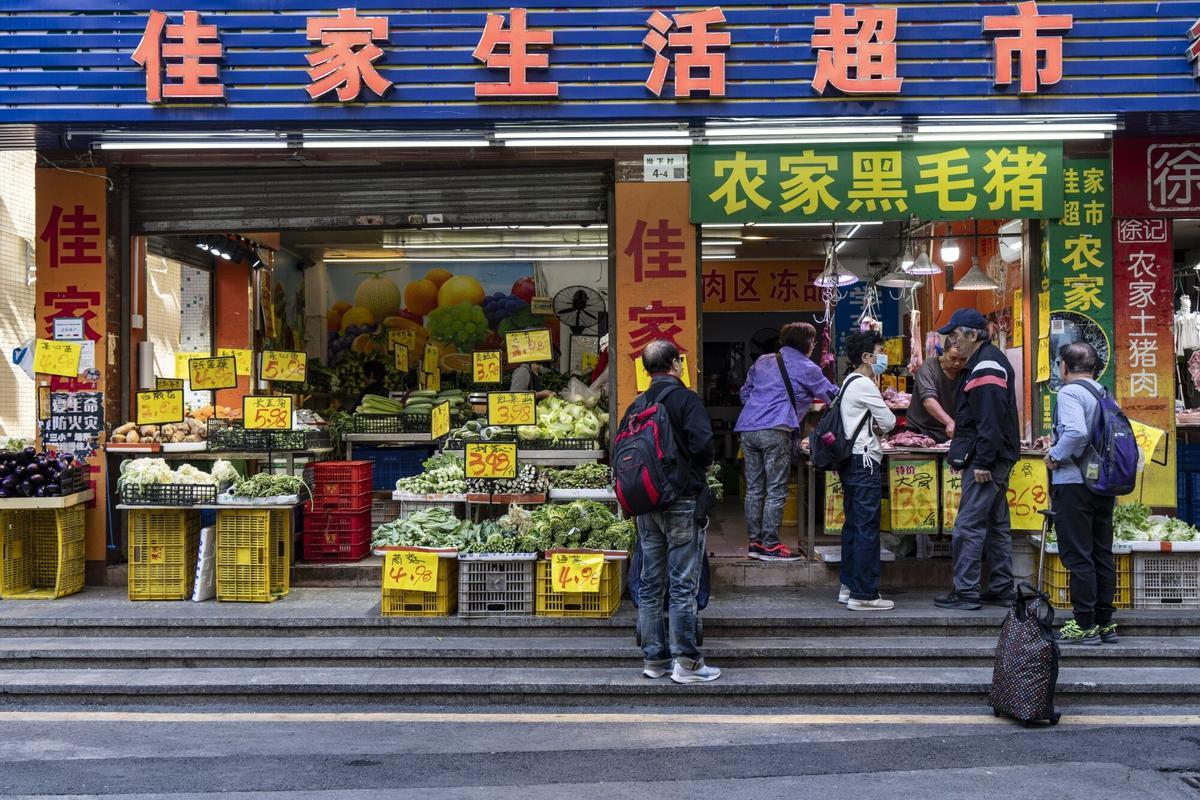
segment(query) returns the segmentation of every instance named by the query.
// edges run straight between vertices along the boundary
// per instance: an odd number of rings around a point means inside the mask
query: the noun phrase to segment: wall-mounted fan
[[[558,291],[553,299],[553,311],[561,322],[569,328],[573,335],[581,335],[589,331],[595,331],[606,309],[604,298],[599,292],[592,288],[581,286],[571,286]]]

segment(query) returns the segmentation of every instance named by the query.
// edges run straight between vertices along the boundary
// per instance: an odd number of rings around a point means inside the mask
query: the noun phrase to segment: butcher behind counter
[[[956,409],[960,383],[959,378],[966,362],[965,356],[955,345],[948,346],[940,357],[926,361],[916,374],[912,399],[907,415],[907,431],[927,436],[941,445],[954,437],[954,414]]]

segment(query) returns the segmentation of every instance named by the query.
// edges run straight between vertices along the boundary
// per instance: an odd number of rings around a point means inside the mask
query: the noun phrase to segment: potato
[[[126,441],[130,443],[137,443],[141,441],[141,438],[137,430],[130,430],[126,435]]]
[[[117,434],[124,435],[128,433],[136,428],[136,423],[129,422],[117,428],[113,432],[115,436]]]
[[[122,433],[118,434],[114,433],[111,437],[110,441],[120,443],[124,443],[126,440],[126,434]]]
[[[160,430],[159,426],[155,425],[142,425],[139,432],[142,437],[151,436],[157,436]]]
[[[175,432],[170,437],[170,443],[181,443],[185,440],[185,435],[179,432]]]

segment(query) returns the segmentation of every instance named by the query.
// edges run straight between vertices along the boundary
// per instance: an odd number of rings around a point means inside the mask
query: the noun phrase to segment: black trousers
[[[1083,484],[1060,484],[1051,487],[1052,506],[1056,514],[1055,526],[1060,557],[1070,574],[1070,592],[1075,620],[1079,626],[1086,629],[1094,625],[1109,625],[1114,614],[1113,602],[1116,589],[1116,577],[1113,551],[1113,512],[1116,498],[1094,494]]]

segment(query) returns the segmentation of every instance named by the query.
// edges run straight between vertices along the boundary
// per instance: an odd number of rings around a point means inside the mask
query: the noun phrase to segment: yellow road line
[[[67,722],[206,723],[213,724],[236,723],[293,723],[560,724],[627,724],[808,726],[865,725],[958,725],[1011,724],[1011,719],[995,718],[990,713],[960,714],[720,714],[581,712],[544,713],[496,712],[466,713],[456,712],[174,712],[78,711],[0,711],[0,723]],[[1149,727],[1200,726],[1200,715],[1106,715],[1102,714],[1072,715],[1067,713],[1060,724],[1069,726],[1114,725]]]

